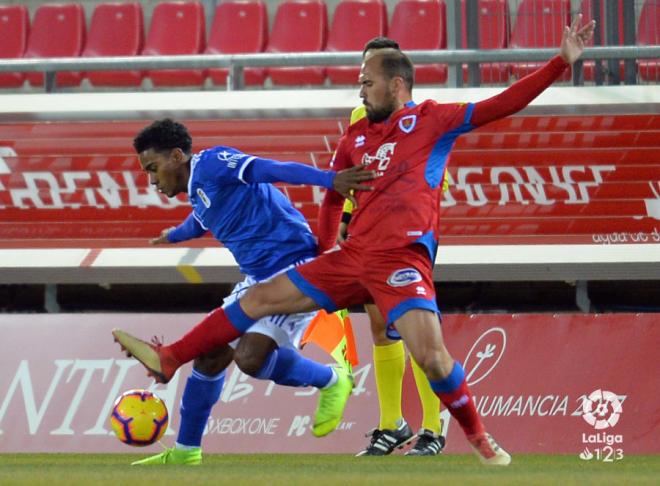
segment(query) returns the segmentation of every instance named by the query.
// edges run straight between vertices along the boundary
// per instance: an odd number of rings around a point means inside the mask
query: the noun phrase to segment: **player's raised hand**
[[[149,241],[150,245],[168,244],[170,243],[167,237],[170,231],[174,230],[176,228],[174,227],[163,229],[159,237],[154,238]]]
[[[359,190],[369,191],[373,190],[373,187],[361,183],[374,179],[377,175],[376,171],[365,170],[365,167],[360,165],[339,171],[334,178],[333,189],[344,197],[350,200],[354,207],[357,207],[357,203],[354,197],[354,191]]]
[[[586,43],[593,35],[596,23],[592,20],[580,28],[582,21],[582,14],[578,14],[573,21],[570,27],[565,26],[563,36],[560,48],[560,55],[567,63],[572,64],[580,57],[584,49]]]

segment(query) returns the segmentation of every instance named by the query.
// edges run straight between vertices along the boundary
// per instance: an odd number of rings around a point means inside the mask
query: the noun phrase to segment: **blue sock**
[[[271,353],[266,359],[262,368],[256,375],[257,378],[264,379],[269,379],[280,385],[293,386],[298,387],[311,385],[317,388],[322,388],[328,384],[333,377],[333,372],[331,368],[304,357],[295,350],[290,348],[278,348]]]
[[[176,443],[191,447],[200,447],[204,430],[212,408],[219,399],[225,379],[225,370],[215,376],[209,377],[194,369],[188,378],[181,401],[180,411],[181,415],[181,422]]]

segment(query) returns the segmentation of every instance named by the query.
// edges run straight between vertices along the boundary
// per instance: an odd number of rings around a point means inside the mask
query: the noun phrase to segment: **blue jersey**
[[[317,243],[305,218],[279,190],[269,183],[250,182],[253,177],[248,177],[250,164],[268,160],[245,154],[233,148],[219,146],[199,152],[192,157],[188,192],[194,218],[204,230],[208,230],[231,251],[242,272],[259,280],[272,275],[294,263],[317,255]]]

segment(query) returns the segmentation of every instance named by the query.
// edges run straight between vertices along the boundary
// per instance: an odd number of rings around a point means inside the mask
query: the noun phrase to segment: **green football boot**
[[[134,462],[130,465],[201,465],[202,461],[202,448],[186,449],[169,448],[160,453]]]
[[[315,417],[312,432],[317,437],[321,437],[327,435],[331,432],[336,429],[341,420],[346,404],[354,386],[353,377],[351,373],[345,368],[341,366],[335,366],[334,369],[338,376],[336,383],[327,388],[319,390],[319,402],[315,413]]]

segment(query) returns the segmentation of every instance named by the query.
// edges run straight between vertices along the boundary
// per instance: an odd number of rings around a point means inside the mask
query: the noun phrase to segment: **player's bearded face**
[[[383,121],[390,117],[390,116],[395,110],[395,96],[388,90],[383,93],[381,97],[372,101],[365,100],[363,101],[365,105],[367,117],[371,123],[378,123]]]
[[[372,76],[367,69],[361,75],[361,88],[360,95],[365,106],[367,118],[371,123],[378,123],[387,119],[396,109],[396,97],[393,88],[392,80],[387,79],[379,73]]]

